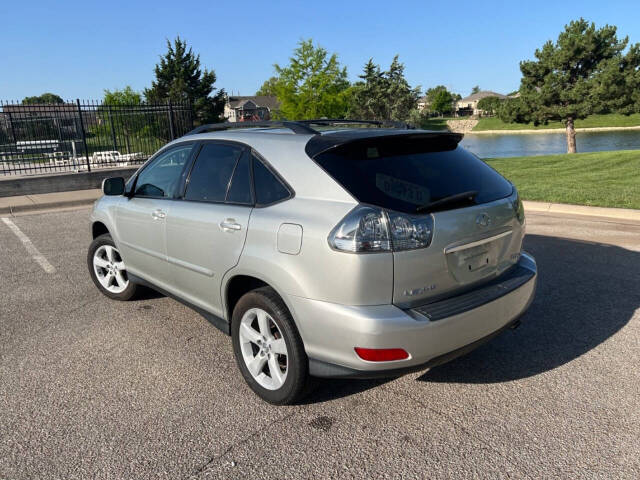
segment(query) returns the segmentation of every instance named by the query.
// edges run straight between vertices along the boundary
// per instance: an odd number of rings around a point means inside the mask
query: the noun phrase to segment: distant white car
[[[465,353],[516,323],[534,297],[537,274],[535,260],[521,250],[526,219],[515,187],[477,157],[459,146],[460,134],[387,128],[343,128],[355,122],[320,121],[247,123],[204,126],[166,146],[143,165],[126,184],[123,178],[107,179],[103,185],[105,196],[96,203],[91,217],[93,240],[88,252],[88,266],[95,285],[109,298],[130,300],[139,284],[151,286],[193,307],[231,337],[237,364],[250,387],[264,400],[278,404],[295,402],[304,393],[307,376],[357,378],[391,376],[435,366]]]

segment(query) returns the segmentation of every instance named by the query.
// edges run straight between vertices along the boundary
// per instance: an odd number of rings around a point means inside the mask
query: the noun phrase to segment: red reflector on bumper
[[[367,361],[377,362],[386,361],[390,361],[407,359],[410,355],[404,350],[399,348],[383,349],[375,349],[355,347],[355,351],[360,358]]]

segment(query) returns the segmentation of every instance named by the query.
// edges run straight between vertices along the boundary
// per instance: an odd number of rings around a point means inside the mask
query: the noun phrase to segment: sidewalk
[[[102,195],[101,188],[75,191],[7,197],[0,197],[0,215],[13,214],[35,211],[89,205]],[[546,213],[580,215],[640,222],[640,210],[616,208],[608,208],[540,202],[524,201],[525,211],[531,213]]]
[[[65,192],[59,192],[44,194],[27,195],[7,197],[0,197],[0,215],[12,214],[17,213],[35,211],[87,205],[91,204],[102,195],[101,189],[90,189]]]

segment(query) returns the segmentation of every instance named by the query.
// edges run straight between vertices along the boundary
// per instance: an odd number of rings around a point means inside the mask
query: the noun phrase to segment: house
[[[430,105],[428,101],[426,96],[423,96],[417,99],[417,110],[421,112],[428,109]]]
[[[508,98],[507,96],[491,91],[482,91],[473,94],[461,99],[456,102],[456,114],[460,116],[471,115],[481,115],[485,112],[477,108],[479,100],[489,97],[497,97],[503,100]]]
[[[270,120],[271,116],[271,112],[279,109],[279,103],[275,96],[228,96],[224,108],[224,119],[230,122],[255,121],[263,121]]]

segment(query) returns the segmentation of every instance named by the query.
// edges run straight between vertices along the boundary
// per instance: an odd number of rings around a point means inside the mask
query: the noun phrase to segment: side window
[[[198,201],[221,202],[225,200],[231,177],[238,158],[242,154],[242,149],[234,145],[211,143],[205,143],[200,151],[191,171],[185,194],[185,200]]]
[[[188,159],[193,146],[192,144],[173,147],[160,155],[139,174],[136,181],[134,195],[139,196],[143,196],[167,198],[172,198],[179,183],[181,174],[185,164]]]
[[[290,196],[290,192],[282,183],[259,159],[253,156],[253,171],[256,200],[256,204],[261,205],[266,205],[280,201]]]
[[[227,194],[226,201],[231,203],[248,204],[252,204],[253,202],[251,188],[250,163],[250,155],[246,153],[239,159],[234,171],[232,180]]]

